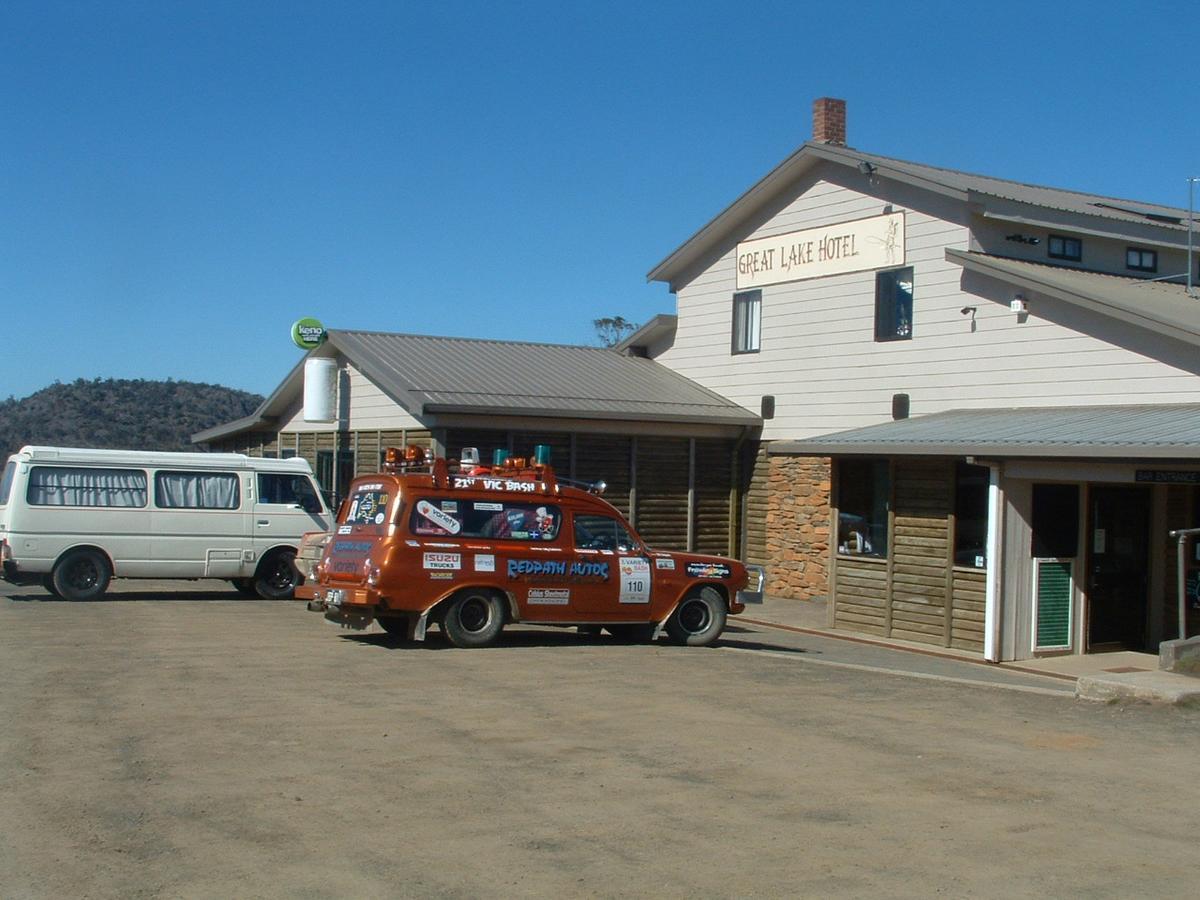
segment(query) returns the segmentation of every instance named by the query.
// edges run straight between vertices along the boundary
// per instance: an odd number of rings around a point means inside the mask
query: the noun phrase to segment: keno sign
[[[903,265],[905,261],[905,221],[903,212],[889,214],[743,242],[736,247],[736,285],[739,290],[818,277]]]

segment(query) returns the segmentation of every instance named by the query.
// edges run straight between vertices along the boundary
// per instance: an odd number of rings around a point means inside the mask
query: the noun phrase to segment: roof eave
[[[1121,321],[1194,345],[1200,345],[1200,330],[1190,329],[1178,324],[1164,322],[1156,318],[1119,307],[1085,294],[1074,291],[1031,273],[1013,273],[983,256],[965,251],[946,248],[945,258],[969,271],[980,273],[1027,289],[1034,290]]]
[[[733,425],[750,428],[762,426],[761,418],[747,412],[743,416],[736,413],[717,413],[704,415],[661,413],[649,415],[627,410],[610,410],[602,411],[561,408],[510,407],[498,408],[493,406],[464,404],[428,404],[425,411],[430,414],[502,416],[508,418],[571,418],[576,419],[651,422],[686,424],[702,424]]]
[[[1019,445],[999,443],[934,442],[898,442],[891,444],[872,442],[857,444],[850,442],[823,442],[818,440],[772,442],[767,451],[772,455],[823,456],[914,456],[1011,458],[1060,458],[1117,460],[1130,461],[1141,459],[1175,459],[1200,457],[1200,447],[1184,445],[1037,444]]]

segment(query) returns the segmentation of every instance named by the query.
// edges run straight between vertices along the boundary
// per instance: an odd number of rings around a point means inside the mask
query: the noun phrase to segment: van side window
[[[147,478],[144,472],[136,470],[78,467],[35,466],[31,469],[27,489],[27,501],[30,505],[49,506],[110,507],[145,507],[147,502]]]
[[[6,465],[2,476],[0,476],[0,507],[7,504],[15,477],[16,467],[16,462],[11,460]]]
[[[281,473],[258,473],[258,500],[263,503],[292,504],[299,506],[307,512],[314,513],[321,513],[321,505],[311,481],[306,476]]]
[[[618,520],[606,516],[584,515],[575,515],[574,520],[574,535],[576,548],[625,552],[635,549],[636,544],[631,535]]]
[[[239,480],[236,474],[227,473],[179,472],[159,471],[155,478],[155,505],[160,508],[214,509],[237,509],[240,504]]]

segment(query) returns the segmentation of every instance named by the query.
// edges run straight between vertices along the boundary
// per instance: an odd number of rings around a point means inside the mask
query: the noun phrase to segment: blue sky
[[[674,307],[666,287],[644,281],[649,269],[810,136],[812,99],[828,95],[847,99],[849,144],[873,152],[1003,177],[1184,206],[1187,176],[1200,175],[1197,97],[1188,74],[1200,31],[1191,3],[712,3],[218,2],[71,2],[8,0],[0,10],[0,397],[23,397],[53,382],[95,377],[176,378],[269,393],[301,357],[288,338],[292,321],[311,314],[333,327],[577,343],[594,341],[591,319],[612,314],[639,322]]]

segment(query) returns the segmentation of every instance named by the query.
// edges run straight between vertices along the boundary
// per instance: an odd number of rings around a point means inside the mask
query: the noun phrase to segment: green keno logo
[[[292,327],[292,340],[300,349],[309,350],[321,345],[326,338],[326,329],[320,321],[314,318],[309,317],[297,320]]]

